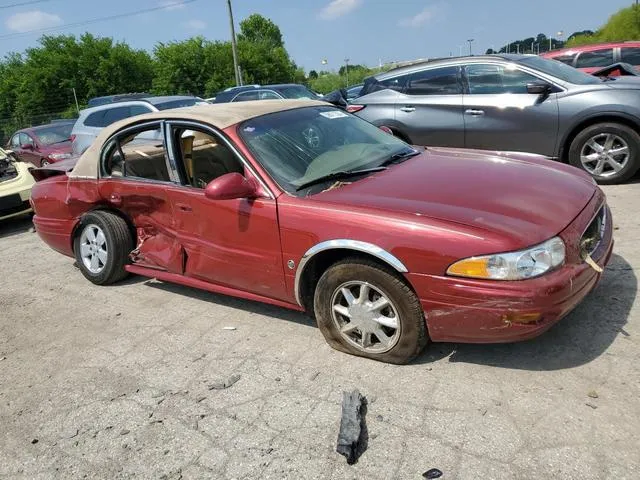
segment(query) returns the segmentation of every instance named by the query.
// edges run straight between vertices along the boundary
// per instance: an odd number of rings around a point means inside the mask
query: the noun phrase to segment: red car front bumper
[[[602,275],[577,257],[577,248],[567,253],[567,263],[555,271],[531,280],[502,282],[413,274],[406,275],[418,293],[425,313],[429,334],[433,342],[500,343],[530,339],[544,332],[574,309],[597,284]],[[599,247],[591,254],[597,264],[604,269],[612,254],[613,244],[611,215],[606,206],[607,210],[605,233]],[[588,207],[561,236],[567,245],[579,245],[580,238],[596,209]]]

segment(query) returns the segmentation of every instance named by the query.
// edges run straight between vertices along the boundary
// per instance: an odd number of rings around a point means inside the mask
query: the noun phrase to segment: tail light
[[[348,105],[346,109],[348,113],[355,113],[365,108],[365,105],[353,104],[352,105]]]

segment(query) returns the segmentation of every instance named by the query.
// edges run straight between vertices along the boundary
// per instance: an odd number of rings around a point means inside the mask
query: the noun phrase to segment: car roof
[[[173,95],[169,96],[151,96],[136,98],[128,98],[85,108],[79,112],[81,116],[98,111],[121,107],[127,105],[145,103],[153,105],[161,104],[165,102],[189,99],[201,99],[198,97],[187,95]]]
[[[48,128],[55,127],[61,127],[66,124],[70,124],[76,120],[74,119],[70,119],[69,122],[58,121],[40,125],[36,126],[27,127],[17,130],[12,136],[18,133],[34,133]]]
[[[625,41],[623,42],[611,42],[595,44],[591,44],[571,47],[566,47],[561,49],[553,50],[549,52],[546,52],[540,56],[551,58],[552,57],[558,56],[572,52],[586,52],[595,51],[608,48],[625,47],[640,47],[640,41]]]
[[[130,125],[142,123],[146,121],[167,119],[178,120],[190,120],[209,124],[221,130],[249,119],[272,113],[305,107],[316,106],[330,106],[325,102],[315,100],[302,99],[277,101],[269,100],[262,100],[232,103],[221,103],[195,106],[150,113],[139,115],[122,120],[108,126],[103,129],[92,144],[79,159],[74,169],[69,175],[74,177],[97,178],[98,172],[98,154],[104,142],[119,130]]]
[[[184,100],[191,99],[197,99],[199,98],[189,95],[172,95],[168,96],[152,96],[139,99],[140,100],[145,101],[154,105],[172,101]],[[118,103],[120,102],[115,102]]]
[[[492,61],[517,62],[532,56],[523,54],[494,54],[490,55],[467,56],[455,57],[446,57],[424,61],[420,61],[412,64],[396,68],[373,76],[373,78],[381,79],[421,70],[427,66],[438,66],[457,65],[461,63],[475,63],[485,61]]]

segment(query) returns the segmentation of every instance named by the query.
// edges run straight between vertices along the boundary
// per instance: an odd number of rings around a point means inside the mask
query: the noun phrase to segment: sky
[[[634,3],[630,0],[542,0],[526,1],[500,0],[232,0],[236,29],[240,21],[253,13],[259,13],[275,22],[282,31],[286,48],[295,62],[307,70],[339,69],[347,58],[351,64],[374,66],[380,63],[469,53],[468,39],[472,39],[473,53],[483,53],[489,48],[498,48],[510,41],[545,33],[548,37],[562,31],[566,37],[575,31],[599,28],[614,11]],[[202,35],[211,40],[226,40],[231,38],[226,0],[0,0],[0,56],[35,46],[43,31],[28,33],[34,30],[50,29],[47,34],[65,33],[78,35],[86,31],[124,41],[136,48],[151,50],[156,43],[185,39],[195,35]],[[111,16],[116,18],[78,26],[74,24]],[[131,13],[148,9],[156,9],[136,16]]]

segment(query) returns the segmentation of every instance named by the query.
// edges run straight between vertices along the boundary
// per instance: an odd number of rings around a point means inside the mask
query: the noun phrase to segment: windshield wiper
[[[337,180],[370,173],[386,170],[386,167],[382,166],[378,166],[376,167],[356,170],[338,171],[332,172],[327,174],[305,182],[300,185],[296,187],[296,191],[299,191],[310,186],[321,183],[331,180]]]
[[[414,149],[406,149],[392,155],[380,164],[380,166],[386,166],[396,162],[396,161],[401,160],[407,159],[414,156],[418,155],[422,152]]]

